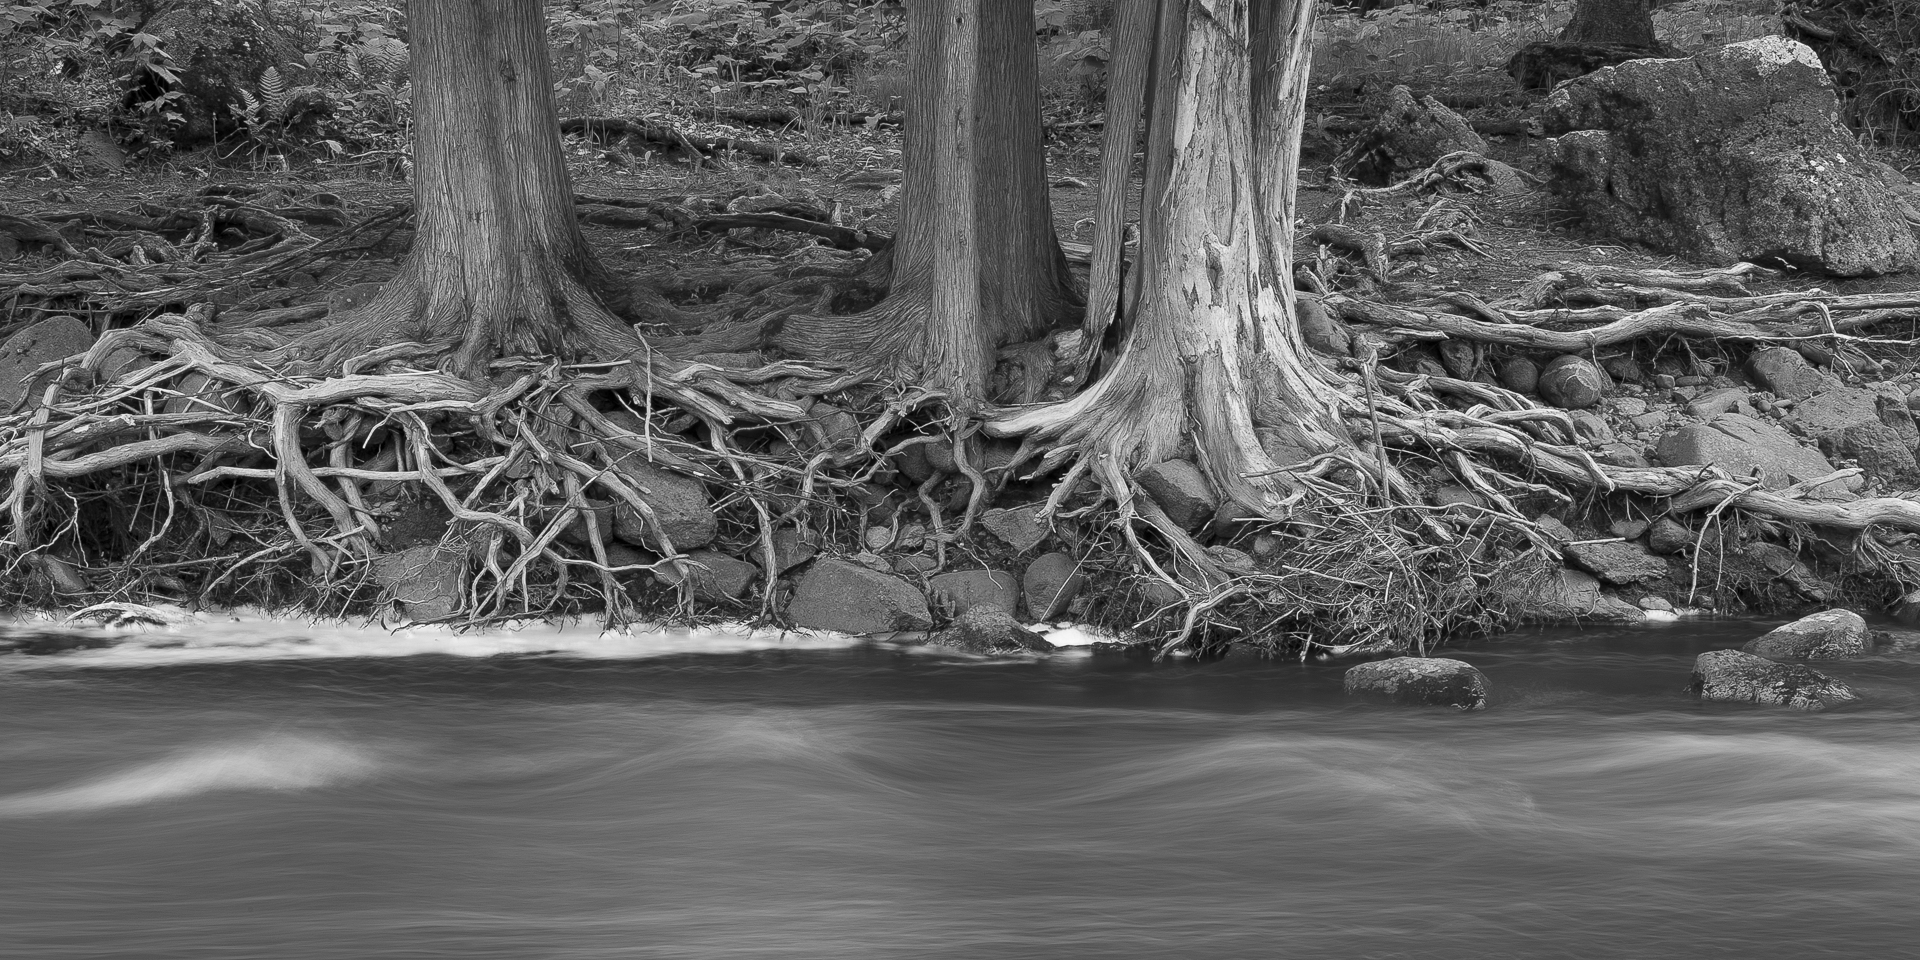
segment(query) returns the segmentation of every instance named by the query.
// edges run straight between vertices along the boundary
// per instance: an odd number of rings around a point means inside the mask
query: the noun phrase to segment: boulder
[[[1556,406],[1570,410],[1582,410],[1597,404],[1606,392],[1609,382],[1601,370],[1583,357],[1569,354],[1561,356],[1550,362],[1539,378],[1538,389],[1542,398]]]
[[[1047,530],[1039,518],[1040,505],[1027,505],[1013,508],[997,508],[986,511],[981,518],[982,526],[1011,547],[1017,553],[1025,553],[1040,544],[1047,535]]]
[[[1819,60],[1806,46],[1778,37],[1765,37],[1700,53],[1689,59],[1638,59],[1608,67],[1557,87],[1545,103],[1541,121],[1548,136],[1553,190],[1592,227],[1603,235],[1713,262],[1771,261],[1840,276],[1880,275],[1920,266],[1920,241],[1884,171],[1869,163],[1855,137],[1841,124],[1835,90]]]
[[[935,576],[929,582],[929,593],[938,608],[956,617],[975,609],[988,609],[999,610],[1011,617],[1016,611],[1019,598],[1019,583],[1013,575],[1005,571],[989,570],[952,571]]]
[[[1836,385],[1828,387],[1799,400],[1782,420],[1788,428],[1804,436],[1817,439],[1855,425],[1869,423],[1885,425],[1881,415],[1879,396],[1873,391]]]
[[[1617,541],[1569,544],[1563,551],[1573,565],[1592,574],[1605,584],[1619,585],[1660,579],[1668,573],[1667,561],[1651,554],[1637,543]]]
[[[1483,710],[1487,706],[1490,683],[1480,671],[1463,661],[1444,658],[1400,657],[1354,665],[1345,672],[1344,689],[1347,694],[1385,700],[1399,704],[1453,707],[1465,711]]]
[[[1833,705],[1857,699],[1857,695],[1845,684],[1800,664],[1781,663],[1738,650],[1719,650],[1701,654],[1696,659],[1688,688],[1695,696],[1707,701],[1738,702],[1780,706],[1803,711],[1822,711]]]
[[[799,578],[785,612],[796,626],[854,634],[871,634],[930,629],[932,621],[925,597],[911,584],[892,575],[877,572],[847,561],[829,558],[817,561]]]
[[[1742,646],[1742,652],[1775,659],[1814,660],[1825,659],[1845,659],[1869,654],[1872,646],[1865,621],[1856,613],[1843,609],[1833,609],[1810,615],[1780,627]]]
[[[1402,179],[1408,174],[1424,169],[1443,156],[1460,150],[1485,155],[1489,147],[1464,119],[1432,97],[1416,98],[1407,86],[1394,86],[1374,111],[1374,123],[1345,151],[1337,163],[1341,170],[1364,182],[1384,184]]]
[[[1796,400],[1803,399],[1837,384],[1835,380],[1811,366],[1799,352],[1787,347],[1769,347],[1753,352],[1748,364],[1749,373],[1766,389],[1783,399]]]
[[[466,551],[445,548],[437,544],[427,543],[375,557],[372,562],[372,577],[409,618],[418,621],[439,620],[453,615],[456,611],[466,567]]]
[[[0,415],[12,409],[28,394],[34,385],[28,382],[36,369],[45,364],[84,353],[92,347],[94,340],[90,327],[79,319],[69,316],[55,316],[38,321],[17,332],[0,345]]]
[[[1765,489],[1777,489],[1828,475],[1835,469],[1823,455],[1800,444],[1792,435],[1772,424],[1741,414],[1726,412],[1707,422],[1684,425],[1664,435],[1654,451],[1660,463],[1667,466],[1715,466],[1738,478],[1758,474]]]
[[[1877,421],[1854,424],[1822,436],[1820,445],[1827,454],[1835,458],[1853,461],[1869,475],[1880,479],[1895,488],[1911,488],[1920,483],[1920,461],[1916,461],[1912,443],[1905,440],[1891,427]]]
[[[1038,634],[1026,628],[1005,611],[989,607],[971,609],[963,614],[949,627],[931,636],[927,641],[929,645],[939,646],[977,655],[1011,655],[1052,652],[1054,646]]]
[[[1692,416],[1708,418],[1727,412],[1752,413],[1751,396],[1745,388],[1733,387],[1712,390],[1699,396],[1686,405],[1685,413]]]
[[[1184,529],[1193,530],[1212,516],[1217,507],[1217,501],[1208,482],[1197,466],[1188,461],[1175,459],[1154,464],[1137,473],[1136,480],[1140,485],[1167,514],[1170,519]]]
[[[1508,587],[1504,592],[1505,599],[1514,606],[1520,619],[1531,622],[1561,622],[1584,621],[1631,622],[1642,619],[1642,614],[1634,605],[1603,592],[1601,582],[1586,572],[1564,568],[1554,568],[1533,581]]]
[[[652,509],[675,549],[685,551],[711,543],[718,531],[718,521],[705,486],[700,480],[675,473],[651,462],[640,452],[630,452],[615,462],[616,468]],[[646,536],[646,526],[638,511],[622,500],[614,508],[614,533],[620,539],[637,546],[658,547]]]
[[[1049,620],[1064,615],[1068,606],[1085,584],[1085,577],[1074,558],[1065,553],[1053,552],[1041,556],[1028,566],[1022,578],[1022,590],[1028,616],[1037,620]]]

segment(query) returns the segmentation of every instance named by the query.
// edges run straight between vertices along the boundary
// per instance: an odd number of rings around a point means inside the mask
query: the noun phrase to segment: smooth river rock
[[[798,580],[786,610],[788,617],[798,626],[858,635],[927,630],[933,625],[926,598],[915,587],[902,579],[842,560],[829,558],[816,561]]]
[[[1737,650],[1718,650],[1698,655],[1688,689],[1702,700],[1782,706],[1802,711],[1822,711],[1833,705],[1857,699],[1857,695],[1845,684],[1801,664],[1779,662]]]
[[[1865,655],[1871,651],[1872,643],[1864,619],[1854,612],[1843,609],[1832,609],[1810,615],[1780,627],[1742,646],[1744,652],[1774,659],[1811,660],[1846,659]]]
[[[1383,699],[1399,704],[1414,705],[1449,706],[1465,711],[1486,709],[1491,684],[1480,671],[1463,661],[1444,658],[1399,657],[1359,664],[1345,673],[1344,687],[1346,694]]]

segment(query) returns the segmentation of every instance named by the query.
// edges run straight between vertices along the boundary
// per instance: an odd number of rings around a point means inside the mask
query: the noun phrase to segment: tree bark
[[[501,356],[556,355],[571,359],[622,355],[638,347],[638,338],[607,309],[613,290],[579,229],[562,153],[540,0],[410,0],[408,11],[415,84],[414,188],[417,229],[412,250],[398,274],[360,314],[315,335],[329,360],[384,343],[410,340],[449,350],[448,368],[469,377],[483,373],[488,362]]]
[[[1312,0],[1278,0],[1249,15],[1249,3],[1214,0],[1139,0],[1161,4],[1151,91],[1137,293],[1125,307],[1128,338],[1115,367],[1088,391],[1065,403],[1004,418],[989,425],[988,432],[1057,440],[1095,458],[1104,470],[1124,471],[1178,456],[1192,456],[1222,494],[1263,512],[1277,509],[1282,483],[1258,433],[1265,428],[1304,456],[1341,443],[1333,391],[1310,357],[1297,332],[1290,279],[1292,207],[1311,33]]]
[[[1081,304],[1053,227],[1041,126],[1031,0],[917,0],[909,5],[911,99],[908,112],[899,230],[896,234],[888,299],[858,318],[794,317],[775,341],[796,354],[852,359],[856,365],[891,375],[915,375],[965,401],[984,398],[997,347],[1037,339],[1057,324],[1075,319]]]
[[[1652,49],[1659,47],[1651,11],[1651,0],[1579,0],[1570,21],[1557,38],[1558,42],[1588,45],[1606,45]]]

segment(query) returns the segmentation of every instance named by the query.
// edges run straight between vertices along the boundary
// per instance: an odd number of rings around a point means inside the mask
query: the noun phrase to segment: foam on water
[[[272,735],[254,739],[192,747],[159,761],[133,766],[74,785],[0,796],[0,819],[60,814],[76,814],[176,800],[219,791],[273,791],[306,790],[362,779],[376,771],[382,763],[369,752],[337,740],[291,735]]]
[[[111,646],[68,651],[55,656],[0,656],[0,669],[18,670],[52,666],[123,667],[436,655],[469,658],[552,655],[577,659],[630,660],[693,654],[732,654],[771,650],[828,650],[857,646],[862,639],[834,633],[762,629],[736,623],[697,628],[636,628],[612,631],[584,623],[523,622],[471,632],[441,626],[413,625],[390,628],[367,622],[301,620],[244,612],[186,615],[166,626],[74,628],[74,632],[111,639]],[[16,619],[0,628],[43,630],[58,622],[49,617]]]

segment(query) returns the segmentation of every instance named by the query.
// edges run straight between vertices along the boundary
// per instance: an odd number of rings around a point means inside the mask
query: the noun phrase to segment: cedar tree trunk
[[[620,356],[638,347],[638,339],[607,307],[608,277],[589,251],[577,222],[560,142],[541,0],[411,0],[408,6],[415,93],[414,190],[417,231],[412,249],[400,272],[362,312],[311,337],[328,359],[340,359],[372,346],[410,340],[449,351],[448,368],[463,375],[480,375],[488,362],[501,356],[558,355],[570,359]]]
[[[1091,455],[1110,486],[1122,482],[1119,473],[1173,457],[1193,456],[1222,494],[1266,514],[1278,510],[1280,480],[1263,442],[1285,449],[1281,465],[1342,443],[1334,391],[1303,346],[1294,317],[1290,261],[1293,192],[1309,55],[1313,0],[1134,0],[1161,6],[1152,47],[1145,180],[1136,285],[1121,308],[1127,339],[1117,362],[1090,390],[1067,402],[1003,418],[988,425],[989,434],[1024,434],[1062,444],[1052,455]],[[1109,138],[1109,150],[1132,138]]]
[[[834,357],[885,375],[916,375],[962,402],[983,397],[998,347],[1038,339],[1055,326],[1077,318],[1080,302],[1053,227],[1040,119],[1032,0],[914,0],[909,6],[911,85],[900,214],[887,299],[872,311],[855,318],[794,317],[777,338],[781,346],[801,355]]]

